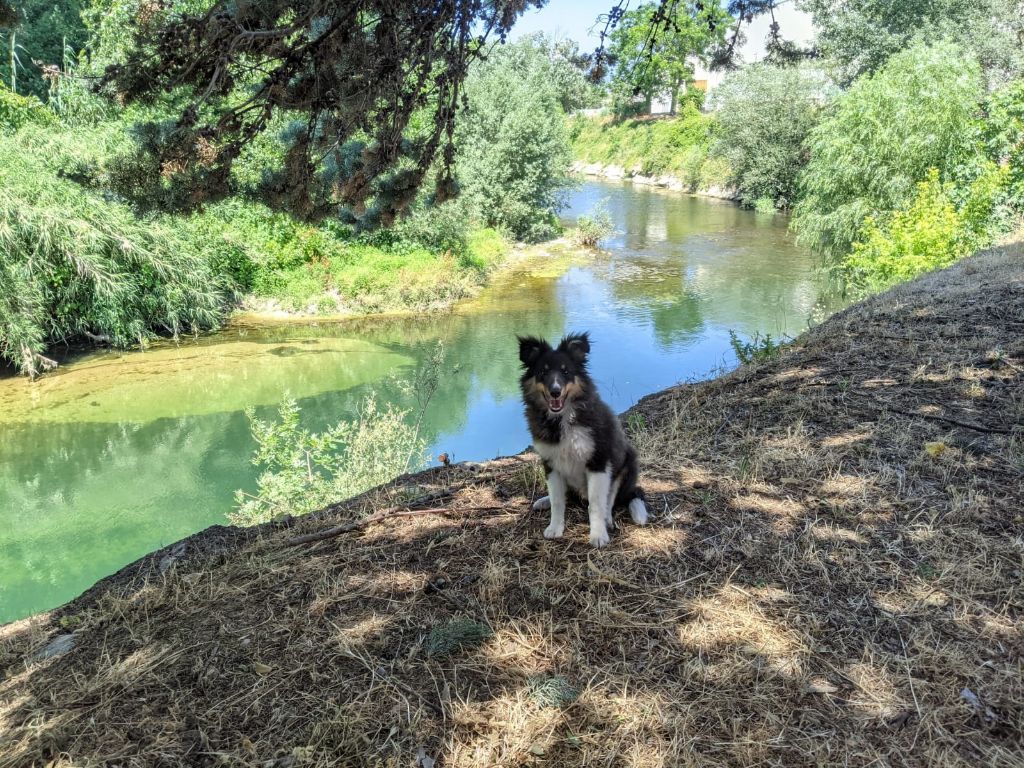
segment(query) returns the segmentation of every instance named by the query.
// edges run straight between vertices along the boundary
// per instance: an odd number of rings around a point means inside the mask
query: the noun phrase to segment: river
[[[444,450],[454,461],[479,460],[522,451],[530,442],[519,405],[516,333],[556,338],[570,329],[592,332],[592,372],[604,398],[621,412],[644,395],[679,382],[711,375],[736,364],[728,332],[796,335],[835,306],[815,259],[795,246],[783,216],[743,210],[732,204],[623,184],[588,182],[572,194],[565,218],[570,222],[603,198],[619,232],[602,243],[606,252],[565,265],[564,260],[506,273],[479,297],[444,315],[375,317],[333,322],[238,323],[223,331],[179,344],[159,343],[144,352],[102,352],[80,357],[33,384],[19,377],[0,378],[0,624],[59,605],[136,558],[215,523],[225,523],[237,489],[254,490],[257,470],[250,461],[254,447],[244,410],[249,405],[269,419],[284,396],[296,397],[307,424],[318,429],[350,416],[366,393],[376,391],[379,401],[410,405],[403,383],[439,340],[445,352],[441,383],[423,418],[433,457]]]

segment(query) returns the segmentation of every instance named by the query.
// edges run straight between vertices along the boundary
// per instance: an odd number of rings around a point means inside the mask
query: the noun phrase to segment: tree
[[[730,74],[711,96],[719,126],[716,151],[728,160],[744,202],[750,205],[767,198],[775,207],[786,208],[795,202],[797,177],[808,158],[803,145],[808,134],[817,121],[828,89],[827,79],[821,71],[807,67],[781,67],[764,64],[753,64]]]
[[[568,97],[555,73],[560,67],[535,40],[529,38],[515,44],[496,49],[487,60],[474,64],[466,85],[468,108],[460,120],[457,136],[457,176],[464,195],[475,214],[490,225],[504,228],[520,239],[531,241],[550,237],[557,228],[556,214],[562,205],[572,156],[562,104]]]
[[[711,65],[716,68],[728,68],[733,66],[735,53],[740,43],[744,40],[743,25],[752,22],[754,18],[766,14],[771,16],[772,20],[766,45],[769,59],[775,63],[794,63],[799,60],[816,56],[816,51],[804,49],[783,38],[781,27],[775,19],[774,12],[777,7],[790,0],[726,0],[724,9],[730,29],[725,37],[726,44],[715,48],[711,53]],[[618,0],[608,13],[598,18],[606,23],[600,34],[601,46],[593,59],[595,76],[599,78],[604,74],[603,63],[606,59],[605,45],[611,34],[627,16],[629,0]],[[679,0],[658,0],[652,20],[652,40],[669,33],[673,26],[673,8],[679,5]],[[705,3],[698,2],[694,4],[696,10],[702,10]]]
[[[865,218],[904,208],[914,194],[917,183],[926,179],[930,168],[936,168],[940,183],[973,173],[984,161],[975,135],[974,122],[985,89],[979,64],[966,52],[951,42],[930,46],[919,43],[891,57],[876,74],[863,76],[832,102],[827,116],[812,129],[807,144],[811,157],[799,180],[801,197],[795,208],[794,225],[800,240],[822,253],[835,258],[845,257]]]
[[[368,211],[385,225],[410,204],[440,155],[434,178],[435,197],[441,201],[454,193],[455,115],[463,101],[463,88],[470,62],[486,53],[489,36],[504,37],[523,10],[544,0],[441,0],[432,4],[386,0],[271,0],[255,3],[220,0],[204,11],[166,9],[155,1],[140,4],[133,47],[124,63],[109,67],[104,82],[123,102],[150,101],[162,93],[186,99],[177,119],[168,124],[151,123],[142,133],[143,147],[151,161],[139,165],[138,183],[155,177],[182,190],[174,201],[193,206],[231,193],[231,166],[247,146],[281,113],[297,118],[282,167],[269,172],[263,195],[269,203],[308,219],[321,218],[342,207],[358,220]]]
[[[831,63],[838,82],[847,86],[861,74],[876,71],[895,53],[906,48],[913,40],[932,41],[946,39],[956,42],[975,56],[993,81],[998,83],[1019,75],[1024,69],[1024,5],[1018,0],[838,0],[799,0],[799,6],[812,14],[817,33],[820,52]]]
[[[588,77],[590,57],[580,52],[578,43],[570,39],[558,39],[543,32],[536,32],[522,38],[514,44],[496,47],[488,57],[502,66],[515,68],[523,72],[543,72],[543,76],[555,90],[562,109],[566,113],[593,105],[599,101],[599,89]]]
[[[730,18],[717,0],[677,0],[661,4],[647,3],[625,13],[611,34],[610,58],[614,65],[613,88],[619,96],[620,104],[636,94],[643,94],[647,112],[655,95],[666,94],[670,97],[670,112],[674,114],[681,89],[693,75],[691,60],[695,57],[705,57],[715,48],[723,45]]]

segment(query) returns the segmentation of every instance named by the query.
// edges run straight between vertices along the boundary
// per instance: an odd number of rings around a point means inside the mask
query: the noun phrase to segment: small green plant
[[[636,433],[646,428],[647,424],[645,416],[641,413],[633,411],[629,413],[626,419],[626,425],[628,433]]]
[[[301,410],[293,399],[286,400],[280,407],[277,422],[266,422],[257,418],[252,408],[246,411],[257,447],[252,463],[264,469],[257,481],[257,494],[236,491],[237,509],[227,515],[233,524],[254,525],[290,515],[302,515],[358,494],[426,464],[425,443],[416,425],[409,422],[409,413],[389,405],[381,409],[372,395],[362,401],[355,419],[341,422],[321,433],[314,433],[301,426]]]
[[[760,363],[776,359],[781,353],[788,342],[776,339],[769,334],[762,335],[758,331],[748,340],[742,340],[735,331],[729,330],[730,344],[737,358],[741,364]]]
[[[543,676],[531,678],[529,682],[531,699],[539,706],[543,708],[561,708],[577,700],[580,694],[579,689],[571,684],[567,679],[559,675],[549,677]]]
[[[493,635],[493,631],[486,625],[464,618],[451,620],[446,624],[434,627],[428,636],[425,647],[428,656],[436,656],[447,655],[459,650],[475,647],[482,643]]]
[[[602,200],[587,214],[579,216],[577,220],[577,225],[572,234],[572,242],[578,246],[592,248],[596,247],[599,241],[615,232],[614,226],[604,200]]]
[[[41,125],[51,125],[57,122],[55,115],[35,97],[16,94],[0,83],[0,130],[6,130],[13,131],[29,123],[33,123]]]

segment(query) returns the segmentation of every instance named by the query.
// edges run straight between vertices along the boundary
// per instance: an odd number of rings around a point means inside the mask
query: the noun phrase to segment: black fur
[[[638,466],[636,452],[629,442],[618,418],[601,399],[587,369],[590,342],[588,333],[573,333],[564,337],[555,349],[545,341],[534,337],[519,337],[520,357],[524,370],[520,382],[527,421],[533,440],[555,445],[561,441],[565,422],[588,430],[593,443],[593,449],[585,464],[588,471],[599,472],[611,465],[613,480],[622,478],[613,506],[617,507],[626,505],[635,498],[644,499],[643,490],[637,486]],[[547,395],[558,384],[562,385],[566,401],[563,413],[552,413],[547,404]],[[550,474],[551,468],[545,460],[544,466],[546,474]]]

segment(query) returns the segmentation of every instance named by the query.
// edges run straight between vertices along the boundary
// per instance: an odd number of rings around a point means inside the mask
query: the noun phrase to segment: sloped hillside
[[[51,615],[0,628],[0,765],[463,766],[1020,765],[1024,747],[1024,255],[1018,246],[992,250],[845,311],[809,333],[779,359],[710,382],[674,388],[643,400],[626,418],[641,452],[655,523],[643,530],[626,522],[605,551],[590,550],[581,509],[561,542],[543,540],[544,515],[528,511],[543,482],[533,455],[428,471],[291,525],[248,530],[213,529],[138,562]]]

